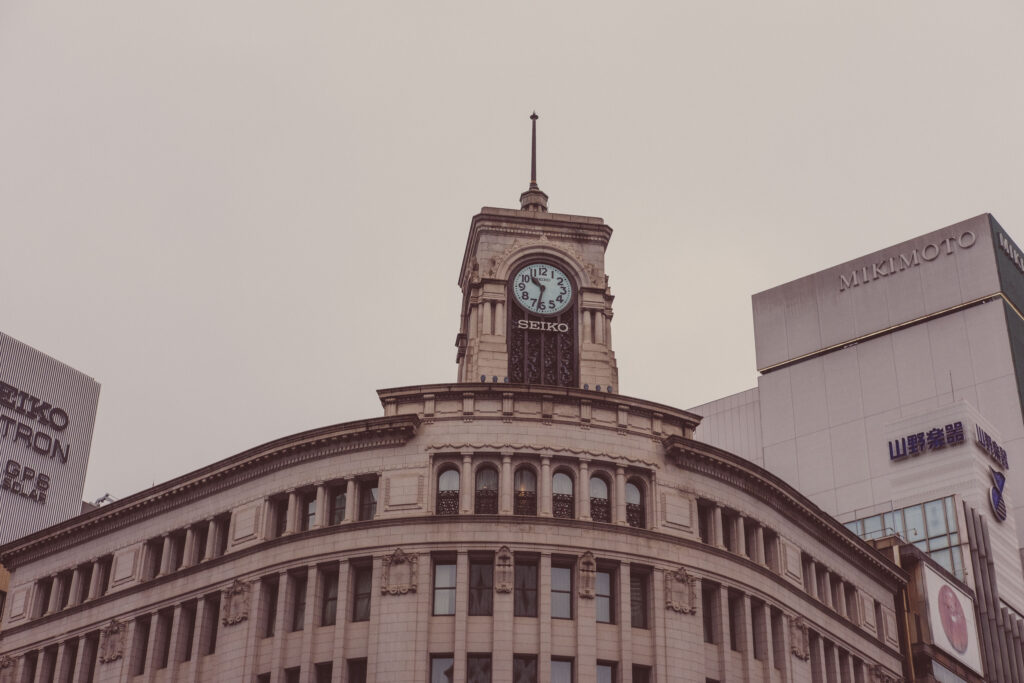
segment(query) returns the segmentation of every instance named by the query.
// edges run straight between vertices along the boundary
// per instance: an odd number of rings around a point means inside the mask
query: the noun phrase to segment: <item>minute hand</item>
[[[546,287],[542,284],[533,276],[531,276],[532,283],[539,287],[540,291],[538,298],[537,310],[541,310],[539,308],[543,303],[543,297]]]

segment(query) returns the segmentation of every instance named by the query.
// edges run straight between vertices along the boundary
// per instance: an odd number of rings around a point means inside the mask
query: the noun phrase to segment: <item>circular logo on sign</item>
[[[968,645],[968,633],[965,613],[954,591],[949,586],[943,585],[938,594],[939,610],[943,630],[952,647],[959,653],[964,653]]]

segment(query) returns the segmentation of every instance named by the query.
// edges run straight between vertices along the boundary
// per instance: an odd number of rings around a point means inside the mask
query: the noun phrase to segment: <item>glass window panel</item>
[[[556,472],[553,478],[553,494],[573,495],[573,483],[571,477],[563,472]]]
[[[431,683],[452,683],[454,680],[454,658],[450,656],[433,656],[431,659]]]
[[[557,591],[562,591],[567,592],[571,590],[571,569],[567,567],[552,567],[552,590]]]
[[[613,665],[599,663],[597,666],[597,674],[596,683],[614,683],[614,669]]]
[[[948,525],[950,530],[958,530],[958,525],[955,504],[953,495],[946,498],[944,498]]]
[[[477,490],[497,490],[498,486],[498,474],[496,470],[488,467],[478,471],[476,481],[476,486]]]
[[[905,532],[904,519],[902,511],[896,511],[892,513],[892,526],[894,533],[905,538],[906,536]]]
[[[526,655],[515,655],[513,662],[513,683],[537,683],[537,661],[536,656]]]
[[[927,526],[927,533],[929,537],[947,534],[947,530],[944,505],[943,500],[929,501],[924,505],[925,515]]]
[[[625,489],[625,496],[627,504],[633,504],[637,505],[641,504],[641,493],[639,487],[631,482],[627,482]]]
[[[467,659],[467,683],[491,683],[491,656],[487,654],[479,655],[470,654]]]
[[[470,564],[470,584],[468,612],[470,616],[488,616],[492,615],[493,585],[493,564],[489,562],[475,562]]]
[[[905,520],[907,535],[907,539],[912,542],[915,542],[925,538],[925,531],[923,511],[921,505],[914,505],[903,510]]]
[[[913,545],[923,552],[927,553],[927,541],[923,540],[914,543]]]
[[[563,619],[572,619],[571,600],[571,595],[564,593],[552,593],[551,606],[551,614],[552,618]]]
[[[961,549],[960,547],[953,548],[951,553],[953,562],[953,572],[960,580],[964,580],[965,576],[962,558]]]
[[[940,536],[929,539],[929,549],[932,551],[941,549],[945,548],[949,546],[949,536]]]
[[[944,568],[952,573],[953,571],[952,557],[949,549],[945,549],[929,553],[930,557],[938,563]]]
[[[572,661],[566,660],[557,660],[553,659],[551,663],[551,683],[573,683],[572,672]]]
[[[611,581],[611,576],[610,572],[598,571],[595,578],[595,583],[596,593],[600,595],[610,595]]]
[[[515,472],[514,481],[515,490],[522,492],[536,492],[536,478],[532,470],[525,468],[521,468]]]
[[[869,539],[873,539],[882,535],[883,528],[881,515],[874,515],[863,520],[864,528],[864,538]]]
[[[950,534],[949,539],[950,537],[950,544],[953,545],[959,545],[960,541],[959,540],[959,534],[954,532]]]
[[[850,531],[859,536],[862,535],[861,528],[861,524],[859,520],[855,520],[847,523],[845,525]]]
[[[590,496],[593,498],[608,499],[608,487],[606,482],[601,478],[597,476],[592,476],[590,482]]]
[[[439,490],[444,491],[455,491],[459,490],[459,472],[454,469],[448,469],[441,474],[439,480]]]

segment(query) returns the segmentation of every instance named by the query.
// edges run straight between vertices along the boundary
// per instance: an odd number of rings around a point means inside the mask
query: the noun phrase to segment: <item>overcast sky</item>
[[[941,0],[582,2],[321,2],[152,2],[97,0],[82,3],[0,0],[0,329],[96,378],[103,385],[85,498],[126,495],[285,434],[381,414],[376,388],[454,381],[460,295],[456,281],[471,217],[483,206],[515,207],[529,180],[529,113],[539,112],[539,181],[552,211],[600,216],[615,229],[606,259],[615,305],[613,336],[623,393],[686,408],[756,385],[750,300],[753,293],[981,213],[992,212],[1019,244],[1024,240],[1024,4]]]

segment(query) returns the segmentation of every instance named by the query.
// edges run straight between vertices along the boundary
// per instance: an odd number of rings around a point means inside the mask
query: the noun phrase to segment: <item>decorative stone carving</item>
[[[579,597],[593,599],[595,595],[596,561],[592,552],[588,551],[582,556],[579,566]]]
[[[250,582],[236,579],[230,586],[222,590],[222,623],[226,626],[237,624],[248,619],[250,608]]]
[[[802,618],[798,617],[790,617],[789,622],[791,649],[792,654],[803,661],[807,661],[810,657],[807,627]]]
[[[127,625],[112,619],[109,623],[100,630],[100,634],[99,653],[98,657],[100,662],[107,663],[115,661],[123,657]]]
[[[395,595],[405,594],[411,592],[415,593],[417,589],[418,554],[407,554],[400,548],[396,548],[395,552],[383,559],[383,579],[381,587],[381,593]]]
[[[682,614],[694,614],[697,610],[695,592],[696,579],[688,575],[684,567],[679,567],[676,571],[665,573],[666,585],[666,608]]]
[[[15,660],[7,654],[0,656],[0,683],[14,683],[15,679]]]
[[[495,590],[500,593],[512,593],[514,577],[514,569],[512,552],[508,546],[502,546],[498,551],[496,555],[495,568]]]
[[[903,678],[898,678],[891,675],[880,665],[876,665],[871,668],[871,679],[872,683],[901,683]]]

